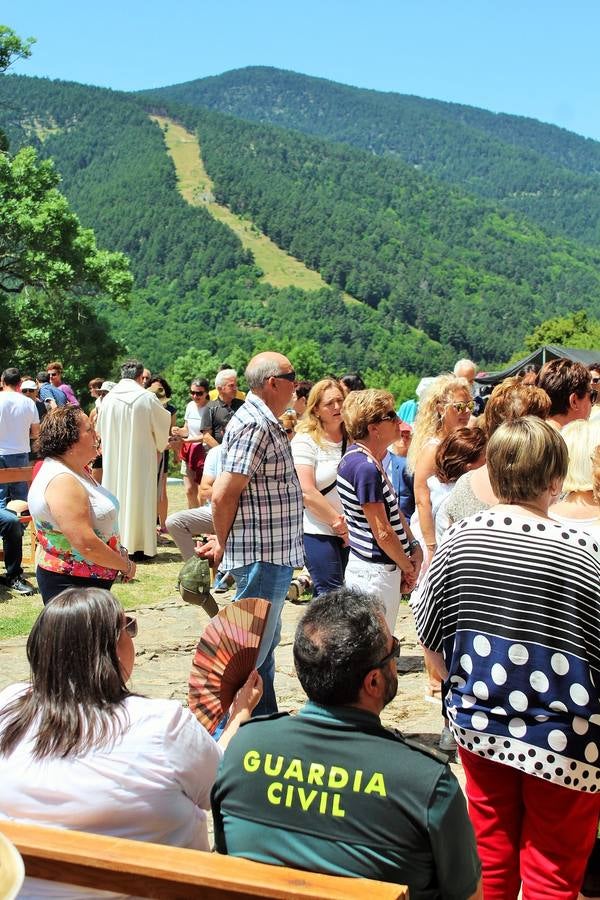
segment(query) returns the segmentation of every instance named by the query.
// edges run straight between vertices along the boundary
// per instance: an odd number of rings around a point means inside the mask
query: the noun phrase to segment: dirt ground
[[[191,660],[199,635],[209,619],[201,609],[185,604],[175,592],[172,597],[155,604],[140,606],[136,612],[139,628],[136,640],[136,661],[131,684],[132,690],[151,697],[175,698],[185,703]],[[417,643],[411,611],[403,604],[398,617],[396,633],[403,641],[399,666],[399,686],[397,698],[383,711],[382,718],[385,724],[399,729],[408,736],[413,736],[432,746],[436,745],[441,725],[440,706],[424,700],[425,678],[422,653]],[[304,703],[304,695],[294,672],[292,653],[293,633],[305,605],[286,602],[283,613],[281,642],[276,654],[276,692],[281,710],[297,710]],[[25,652],[26,636],[0,641],[0,688],[29,676]],[[220,606],[230,601],[232,592],[215,596]]]

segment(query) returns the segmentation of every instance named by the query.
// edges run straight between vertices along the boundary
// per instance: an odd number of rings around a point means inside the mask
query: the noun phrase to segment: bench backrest
[[[0,484],[20,482],[24,482],[31,483],[33,476],[33,466],[26,467],[8,467],[4,468],[0,467]]]
[[[298,900],[312,898],[329,900],[408,900],[408,890],[405,886],[367,880],[316,874],[222,855],[67,830],[42,827],[0,819],[0,829],[16,846],[23,857],[27,876],[164,900],[256,900],[261,897],[276,900]]]

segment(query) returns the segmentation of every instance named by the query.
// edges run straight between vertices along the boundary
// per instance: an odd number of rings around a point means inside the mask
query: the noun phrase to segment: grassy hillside
[[[189,204],[205,208],[213,218],[227,226],[240,240],[244,248],[250,252],[262,274],[260,280],[275,287],[295,287],[306,290],[318,290],[327,287],[318,272],[311,270],[278,247],[249,220],[235,214],[225,206],[215,201],[212,181],[207,174],[201,156],[198,138],[180,125],[164,116],[150,116],[162,129],[166,145],[175,166],[180,193]]]
[[[154,96],[222,112],[259,123],[269,123],[355,146],[379,155],[397,156],[416,168],[480,196],[496,200],[506,208],[521,211],[554,234],[560,234],[596,245],[600,244],[600,144],[557,127],[525,118],[412,96],[366,90],[272,68],[250,67],[153,91]]]

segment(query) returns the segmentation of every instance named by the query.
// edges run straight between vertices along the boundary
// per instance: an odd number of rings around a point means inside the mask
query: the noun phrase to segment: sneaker
[[[36,593],[36,588],[26,580],[20,576],[17,576],[12,579],[9,579],[7,582],[10,589],[21,595],[30,596]]]
[[[438,745],[439,749],[448,752],[454,752],[457,748],[457,744],[448,726],[444,726],[441,733]]]

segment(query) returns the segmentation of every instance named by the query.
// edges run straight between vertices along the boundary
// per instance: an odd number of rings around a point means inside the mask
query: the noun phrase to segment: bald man
[[[268,599],[272,603],[256,666],[263,679],[263,696],[253,715],[262,715],[278,712],[273,684],[274,672],[274,652],[280,638],[280,617],[294,569],[303,565],[302,533],[303,500],[286,433],[278,419],[290,405],[296,382],[293,366],[285,356],[274,352],[264,352],[253,357],[244,373],[250,390],[244,403],[230,420],[223,438],[223,467],[213,486],[212,508],[216,537],[214,551],[215,565],[223,558],[223,569],[234,576],[237,588],[235,598],[256,597]]]

